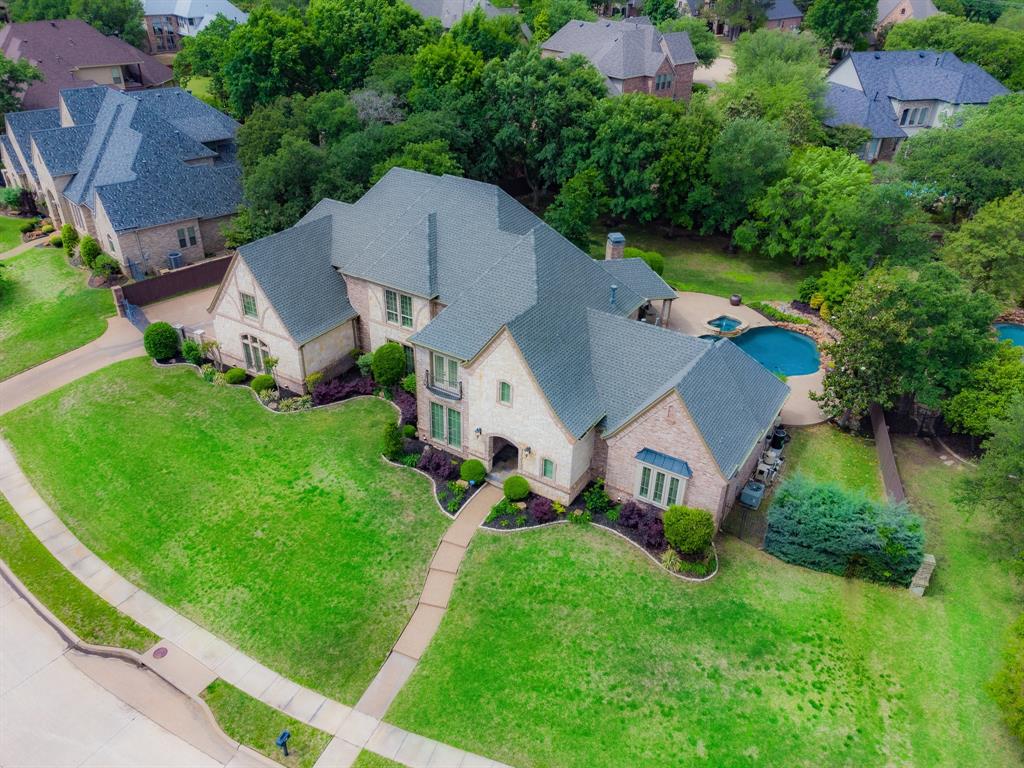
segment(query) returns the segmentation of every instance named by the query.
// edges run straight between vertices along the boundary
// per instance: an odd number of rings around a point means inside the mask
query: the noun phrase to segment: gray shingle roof
[[[619,259],[600,261],[601,266],[613,276],[618,285],[624,285],[647,301],[655,300],[676,299],[676,292],[640,258],[624,258]]]
[[[936,15],[940,12],[931,0],[909,0],[910,14],[904,18],[920,20]],[[877,15],[876,19],[880,21],[888,16],[904,0],[878,0],[877,7]]]
[[[779,21],[784,19],[803,18],[803,14],[792,0],[776,0],[766,10],[766,19],[769,21]]]
[[[26,151],[32,138],[52,175],[75,174],[62,193],[70,200],[94,210],[99,198],[116,232],[195,218],[212,218],[233,213],[241,200],[240,170],[234,160],[233,146],[237,123],[179,88],[128,93],[98,86],[61,92],[74,126],[60,127],[58,110],[8,114],[7,123],[20,147]],[[213,160],[213,164],[187,164],[197,160]]]
[[[24,170],[9,138],[6,134],[0,134],[0,144],[2,144],[12,164],[12,169],[16,175],[24,174]]]
[[[326,260],[323,250],[330,250],[330,263],[342,273],[440,301],[447,306],[410,340],[464,361],[472,360],[503,328],[508,331],[556,414],[569,431],[580,437],[595,425],[608,432],[619,428],[656,399],[675,388],[685,400],[701,430],[722,430],[724,434],[704,435],[724,473],[730,476],[758,436],[769,428],[789,388],[730,342],[716,343],[628,319],[647,297],[631,286],[668,288],[641,259],[630,259],[627,268],[592,259],[496,186],[449,176],[440,177],[394,168],[354,205],[323,200],[290,232],[316,225],[324,227],[304,244],[277,240],[286,232],[240,249],[247,264],[254,247],[268,263],[281,251],[313,250],[316,264]],[[303,297],[307,285],[293,275],[304,268],[295,260],[267,277],[266,291],[274,280],[285,286],[271,301],[288,309]],[[317,327],[318,332],[342,321],[334,316]],[[612,285],[618,286],[612,303]]]
[[[877,93],[870,99],[863,91],[835,83],[830,83],[825,98],[825,105],[830,114],[824,121],[828,126],[854,125],[863,127],[871,131],[872,138],[901,138],[907,135],[898,124],[897,118],[889,99]]]
[[[30,136],[37,131],[59,128],[60,124],[59,110],[50,108],[5,114],[5,122],[7,132],[22,150],[29,174],[34,180],[38,178],[30,150]]]
[[[302,345],[358,315],[349,302],[345,280],[331,265],[332,238],[330,218],[318,218],[240,247],[237,255],[248,267],[295,342]]]
[[[575,53],[583,54],[606,77],[616,81],[639,76],[654,76],[667,57],[671,64],[696,63],[697,59],[687,34],[683,32],[664,35],[646,20],[615,21],[604,19],[594,22],[571,20],[541,45],[543,50],[565,56]]]
[[[426,17],[439,19],[443,28],[448,29],[455,25],[463,16],[470,13],[477,7],[481,7],[488,18],[516,13],[516,8],[498,8],[486,0],[409,0],[409,4]]]
[[[645,447],[636,453],[635,458],[639,461],[680,476],[687,478],[692,477],[692,472],[687,462],[685,461]]]

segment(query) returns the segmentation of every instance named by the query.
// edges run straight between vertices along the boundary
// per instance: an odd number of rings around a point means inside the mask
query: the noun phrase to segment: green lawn
[[[360,753],[352,767],[353,768],[401,768],[401,764],[365,750]]]
[[[69,266],[62,250],[36,248],[4,261],[2,269],[7,285],[0,298],[0,380],[4,379],[85,344],[102,335],[106,328],[106,318],[115,313],[111,290],[88,288],[86,274]]]
[[[671,239],[664,236],[659,228],[652,226],[645,228],[621,227],[627,246],[660,252],[665,258],[664,279],[678,290],[700,292],[723,296],[739,293],[747,301],[791,300],[797,298],[797,285],[806,276],[815,272],[812,268],[795,266],[784,260],[774,260],[755,254],[742,253],[728,254],[728,238],[681,234]],[[594,231],[600,245],[590,249],[593,255],[603,258],[606,230]]]
[[[287,768],[311,768],[332,738],[329,734],[298,721],[263,703],[222,680],[217,679],[202,693],[202,697],[210,708],[221,728],[233,739],[267,756]],[[289,742],[289,756],[285,757],[274,741],[284,729],[292,733]]]
[[[833,482],[851,490],[862,491],[869,496],[884,500],[885,494],[874,443],[870,440],[846,433],[829,424],[821,424],[815,426],[789,429],[793,439],[784,451],[786,462],[786,475],[798,470],[811,479],[821,482]]]
[[[199,99],[207,99],[210,95],[210,87],[212,79],[211,77],[196,76],[189,79],[187,90]]]
[[[838,578],[787,565],[730,537],[721,543],[721,575],[706,585],[684,584],[666,576],[634,548],[592,527],[562,526],[505,536],[478,535],[472,544],[441,630],[386,718],[390,723],[514,765],[616,768],[623,766],[1021,766],[1023,752],[1005,729],[983,686],[997,666],[1002,635],[1018,612],[1021,591],[1010,575],[1015,546],[993,535],[993,522],[980,514],[966,520],[949,502],[952,478],[962,470],[941,465],[922,442],[897,444],[911,499],[928,524],[928,547],[940,564],[929,596],[919,600],[903,590]]]
[[[154,634],[119,612],[82,583],[49,552],[24,523],[4,497],[0,494],[0,559],[5,562],[30,592],[60,620],[84,641],[94,644],[132,649],[141,652],[153,645],[158,639]]]
[[[356,400],[331,409],[285,415],[265,411],[246,391],[208,385],[187,368],[157,369],[143,358],[113,365],[1,417],[0,424],[28,476],[62,519],[93,551],[132,582],[286,676],[349,704],[359,699],[414,609],[430,559],[447,521],[434,502],[429,481],[417,473],[387,465],[379,458],[383,429],[396,412],[382,400]]]
[[[0,253],[6,252],[18,245],[22,242],[20,228],[27,219],[4,216],[0,216]]]

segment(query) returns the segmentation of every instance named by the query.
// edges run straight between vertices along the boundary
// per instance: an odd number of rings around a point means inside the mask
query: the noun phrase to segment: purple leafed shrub
[[[551,500],[541,496],[536,496],[529,502],[528,511],[531,519],[537,524],[541,524],[554,521],[556,517]]]
[[[651,516],[645,518],[641,523],[638,529],[642,545],[651,550],[662,550],[666,545],[666,540],[664,534],[664,528],[662,519],[657,516]]]
[[[429,474],[436,479],[446,481],[452,479],[456,476],[457,467],[452,462],[452,457],[441,450],[431,449],[424,452],[417,465],[417,468]]]
[[[366,376],[347,380],[335,379],[328,382],[322,382],[315,387],[313,394],[314,405],[321,405],[336,402],[356,396],[373,394],[375,387],[374,381]]]
[[[643,522],[650,517],[656,516],[656,513],[648,506],[634,500],[629,500],[622,505],[618,522],[623,527],[633,529],[638,529]]]
[[[398,387],[393,388],[393,403],[400,409],[401,415],[401,424],[415,424],[417,419],[417,405],[415,396]]]

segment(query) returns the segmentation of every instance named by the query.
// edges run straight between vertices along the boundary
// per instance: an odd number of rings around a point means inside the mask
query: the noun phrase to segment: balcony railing
[[[462,381],[451,381],[443,376],[437,376],[433,370],[428,370],[427,387],[430,391],[442,397],[455,400],[462,400]]]

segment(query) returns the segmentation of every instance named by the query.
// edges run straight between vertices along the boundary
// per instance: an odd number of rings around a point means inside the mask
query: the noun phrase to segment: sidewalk
[[[0,261],[11,258],[34,248],[43,245],[48,241],[44,238],[33,241],[24,242],[0,254]]]
[[[502,764],[391,726],[376,716],[341,704],[281,676],[131,584],[83,545],[40,497],[21,470],[7,442],[0,439],[0,492],[49,551],[86,585],[112,605],[162,638],[142,656],[147,666],[184,693],[195,696],[219,677],[259,700],[304,723],[335,736],[317,763],[317,768],[349,768],[363,748],[412,768],[502,768]],[[457,567],[480,520],[480,508],[488,507],[485,487],[468,503],[443,538],[431,566]],[[409,634],[407,650],[420,647],[424,625],[411,621],[399,642]],[[438,626],[425,626],[430,631],[418,653],[426,646]],[[397,688],[380,695],[397,695],[404,678]]]

